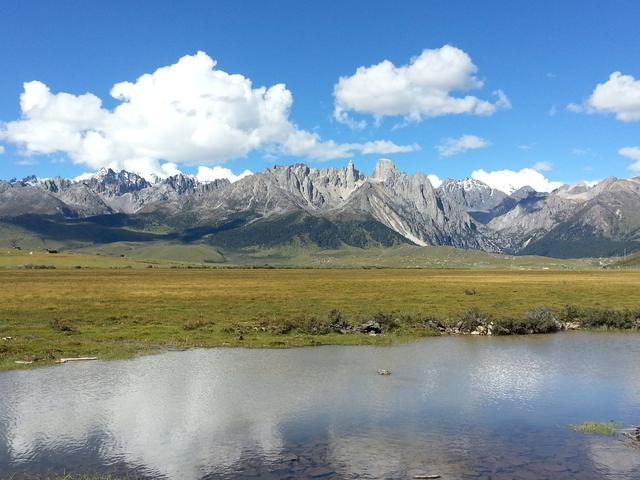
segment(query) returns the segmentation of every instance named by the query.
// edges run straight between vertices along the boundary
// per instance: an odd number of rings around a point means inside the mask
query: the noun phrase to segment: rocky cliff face
[[[385,244],[399,239],[419,245],[447,245],[491,251],[571,255],[567,245],[574,245],[582,255],[600,255],[620,248],[631,249],[640,248],[640,177],[625,180],[609,178],[594,186],[583,185],[565,186],[547,195],[526,187],[509,195],[474,179],[447,180],[436,190],[425,174],[403,174],[389,160],[379,160],[370,178],[358,171],[351,162],[344,168],[312,168],[302,164],[275,167],[232,183],[225,179],[204,183],[191,176],[181,174],[152,182],[127,171],[103,170],[77,181],[59,178],[40,180],[34,177],[0,183],[0,217],[10,219],[29,214],[68,218],[77,218],[121,214],[136,217],[152,215],[156,221],[178,230],[217,232],[235,229],[255,236],[255,242],[273,243],[274,239],[292,239],[273,229],[287,227],[302,239],[305,229],[313,229],[315,238],[321,238],[323,229],[338,232],[331,238],[364,246],[373,238]],[[240,235],[226,233],[227,242],[240,242]]]

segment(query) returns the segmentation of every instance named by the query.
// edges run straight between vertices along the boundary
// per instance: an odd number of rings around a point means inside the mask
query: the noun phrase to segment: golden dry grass
[[[253,325],[262,318],[277,321],[308,315],[326,316],[331,309],[340,309],[348,319],[358,320],[380,311],[454,316],[473,306],[497,317],[519,315],[538,305],[559,308],[567,304],[616,309],[640,307],[640,271],[544,271],[416,270],[208,269],[204,270],[160,269],[120,270],[98,269],[60,270],[0,270],[0,336],[13,336],[13,340],[0,342],[0,368],[15,367],[14,359],[37,358],[44,364],[62,356],[95,355],[102,357],[120,357],[167,347],[212,346],[225,344],[254,346],[297,345],[313,343],[343,343],[386,342],[390,339],[344,335],[275,337],[259,332],[240,338],[227,327],[237,324]],[[62,332],[52,326],[52,320],[72,327],[72,332]]]

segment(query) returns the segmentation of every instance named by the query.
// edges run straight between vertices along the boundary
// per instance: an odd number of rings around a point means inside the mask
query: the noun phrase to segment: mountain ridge
[[[131,225],[140,231],[163,231],[169,238],[223,245],[227,248],[257,248],[279,244],[306,244],[334,248],[341,245],[362,247],[398,244],[441,245],[511,254],[529,253],[553,256],[605,256],[640,250],[640,177],[625,179],[610,177],[592,186],[584,184],[566,185],[546,194],[525,186],[509,195],[476,179],[446,180],[436,188],[424,173],[401,173],[390,160],[379,160],[371,176],[363,175],[351,161],[343,168],[313,168],[301,163],[273,167],[233,182],[223,179],[204,182],[191,175],[181,174],[148,180],[132,172],[105,169],[73,179],[27,177],[21,180],[0,181],[0,222],[21,226],[44,238],[51,234],[53,225],[75,231],[70,225],[83,223],[88,230],[82,240],[104,243],[106,218],[128,218],[126,225],[108,227],[121,230],[115,238],[134,237]]]

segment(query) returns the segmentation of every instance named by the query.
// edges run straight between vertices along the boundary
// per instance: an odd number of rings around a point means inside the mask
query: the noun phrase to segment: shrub
[[[565,322],[572,322],[579,321],[581,317],[581,312],[579,308],[574,305],[565,305],[565,307],[560,311],[558,316],[560,321]]]
[[[386,332],[394,330],[400,326],[397,315],[391,314],[387,314],[382,312],[378,312],[370,319],[374,322],[377,322],[380,326],[382,331]]]
[[[317,317],[313,316],[302,316],[294,322],[297,324],[297,330],[302,333],[314,335],[322,335],[330,333],[331,330],[330,325],[328,320],[321,319]]]
[[[344,317],[340,310],[334,309],[328,315],[329,329],[335,332],[344,332],[350,328],[349,324]]]
[[[561,324],[557,320],[553,312],[546,307],[540,306],[529,311],[521,318],[503,318],[495,320],[493,331],[494,335],[508,335],[512,334],[517,335],[536,334],[551,333],[556,332],[561,328]]]
[[[583,310],[581,323],[584,327],[591,328],[631,329],[638,328],[640,321],[640,312],[636,311],[624,310],[591,309]]]
[[[489,315],[481,311],[476,308],[472,308],[465,311],[458,316],[457,321],[457,327],[462,330],[468,331],[472,331],[476,329],[481,325],[485,325],[489,323],[490,319]]]

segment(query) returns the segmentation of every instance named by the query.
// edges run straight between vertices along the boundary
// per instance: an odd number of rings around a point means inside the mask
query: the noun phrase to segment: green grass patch
[[[583,433],[607,436],[611,436],[615,435],[617,430],[623,427],[623,425],[619,423],[615,422],[601,422],[589,421],[578,424],[574,424],[570,427],[575,431]]]

